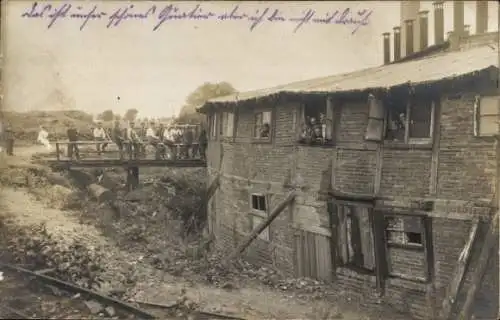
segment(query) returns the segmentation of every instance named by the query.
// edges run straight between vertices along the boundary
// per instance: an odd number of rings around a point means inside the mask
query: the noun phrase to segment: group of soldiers
[[[105,151],[111,140],[118,148],[122,156],[124,150],[134,158],[139,158],[145,156],[147,145],[152,146],[155,150],[155,159],[175,159],[179,158],[184,159],[195,158],[199,153],[200,159],[205,159],[205,153],[207,145],[207,134],[205,129],[201,128],[200,132],[195,132],[193,126],[166,126],[162,123],[150,122],[149,125],[144,121],[138,128],[133,121],[123,126],[120,121],[115,121],[111,128],[105,128],[101,122],[97,122],[95,127],[91,128],[93,137],[96,142],[96,148],[98,155]],[[80,158],[80,154],[77,143],[70,143],[68,146],[68,157],[73,157]],[[78,141],[78,132],[73,125],[67,131],[68,141],[73,142]],[[176,148],[180,145],[179,155]]]

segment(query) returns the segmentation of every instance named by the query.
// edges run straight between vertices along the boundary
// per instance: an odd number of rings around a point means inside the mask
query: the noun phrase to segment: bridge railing
[[[118,144],[110,140],[103,140],[101,141],[55,141],[57,161],[77,159],[76,158],[89,160],[94,159],[114,159],[127,160],[150,159],[161,160],[204,159],[204,152],[197,141],[191,144],[177,143],[160,143],[154,144],[147,140],[134,142],[126,140]]]

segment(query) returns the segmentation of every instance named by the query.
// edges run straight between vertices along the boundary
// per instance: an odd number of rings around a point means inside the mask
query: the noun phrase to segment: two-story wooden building
[[[207,115],[210,128],[207,163],[210,180],[218,178],[221,184],[209,203],[209,230],[216,238],[217,247],[230,252],[263,221],[292,189],[296,195],[295,200],[262,231],[245,252],[248,259],[298,277],[311,277],[332,282],[353,301],[376,304],[382,301],[417,318],[437,319],[439,312],[456,314],[457,310],[448,310],[464,304],[466,294],[477,277],[484,280],[474,295],[475,316],[482,319],[496,318],[498,310],[498,254],[486,255],[488,273],[484,276],[475,273],[485,256],[481,255],[488,229],[499,206],[498,126],[499,114],[498,72],[498,32],[469,35],[465,27],[458,25],[448,39],[427,47],[427,16],[423,11],[419,25],[423,28],[420,52],[411,52],[413,39],[407,39],[406,55],[402,60],[397,53],[400,49],[399,28],[395,29],[394,48],[396,61],[390,62],[388,34],[384,34],[385,64],[378,67],[255,91],[240,93],[208,101],[199,111]],[[442,22],[442,5],[437,2],[435,12],[438,29]],[[405,25],[407,37],[412,37],[412,24],[409,20]],[[460,14],[460,3],[454,13]]]

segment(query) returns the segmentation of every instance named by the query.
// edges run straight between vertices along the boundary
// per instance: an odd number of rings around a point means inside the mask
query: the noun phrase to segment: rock
[[[111,306],[109,306],[105,308],[105,311],[108,316],[113,317],[114,317],[116,313],[113,307]]]
[[[93,197],[95,199],[99,202],[101,203],[114,201],[116,197],[114,193],[107,189],[97,184],[90,184],[87,188],[89,192]]]
[[[130,192],[125,196],[125,200],[127,201],[134,202],[141,202],[149,200],[151,197],[151,192],[148,192],[148,190],[141,189],[137,189]]]
[[[46,175],[47,180],[52,184],[57,185],[59,185],[68,188],[72,188],[70,181],[59,173],[51,172],[47,172]]]
[[[93,300],[89,300],[84,302],[87,307],[91,313],[95,315],[100,313],[103,309],[103,306],[98,302]]]
[[[233,284],[235,283],[229,282],[227,282],[225,283],[220,287],[226,290],[232,290],[236,288],[237,287]]]

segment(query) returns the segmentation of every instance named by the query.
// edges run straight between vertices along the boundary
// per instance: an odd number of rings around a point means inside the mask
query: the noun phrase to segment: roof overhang
[[[332,95],[346,93],[358,93],[376,90],[387,90],[403,86],[415,86],[421,84],[429,85],[448,80],[453,80],[467,76],[472,76],[488,69],[498,69],[498,46],[488,45],[464,51],[445,52],[420,59],[400,63],[381,66],[352,72],[304,81],[297,82],[266,89],[232,94],[227,96],[210,99],[196,111],[204,113],[211,109],[231,105],[235,106],[250,101],[256,102],[265,98],[271,98],[283,95],[296,95],[317,94]]]

